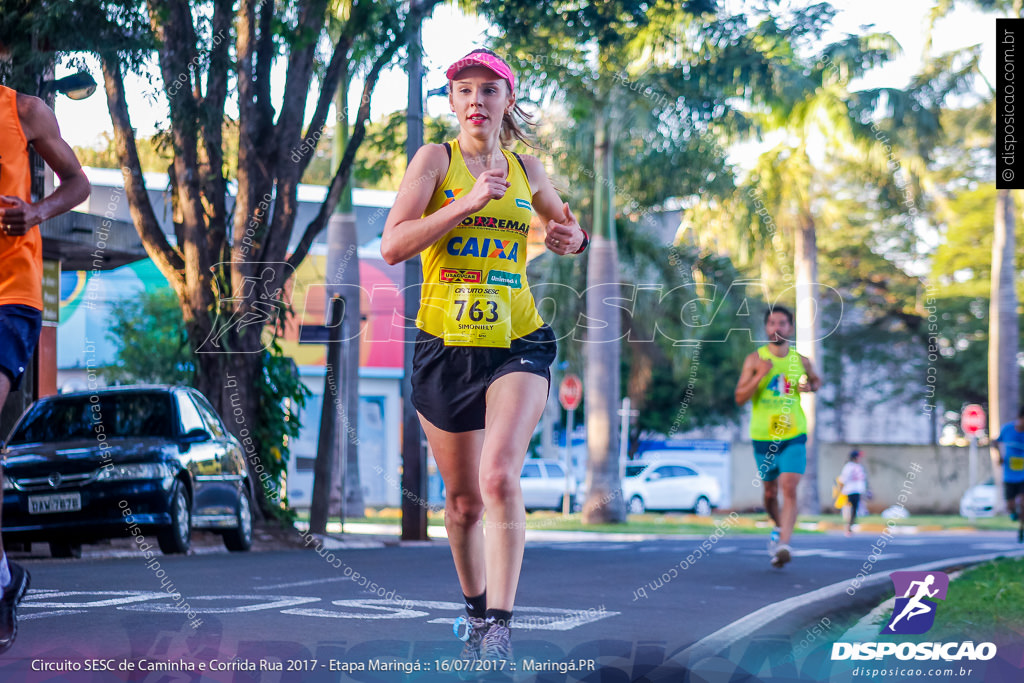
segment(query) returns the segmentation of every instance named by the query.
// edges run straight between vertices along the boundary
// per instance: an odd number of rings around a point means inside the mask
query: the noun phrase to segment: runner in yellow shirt
[[[795,331],[792,312],[782,306],[775,306],[766,311],[765,322],[768,344],[749,354],[745,360],[735,392],[735,400],[739,406],[752,399],[753,407],[750,426],[759,478],[763,483],[765,508],[775,525],[768,543],[772,566],[781,567],[791,560],[790,540],[797,516],[797,488],[806,466],[806,418],[801,408],[799,393],[807,391],[817,391],[822,383],[810,361],[790,347]],[[780,485],[784,504],[780,512],[778,497]]]
[[[460,135],[448,144],[423,146],[410,163],[382,235],[381,254],[391,265],[422,254],[423,282],[412,377],[413,400],[446,489],[445,524],[468,615],[455,624],[467,659],[511,660],[510,625],[525,543],[525,512],[519,480],[528,444],[545,407],[550,383],[549,366],[556,356],[555,335],[539,316],[526,277],[526,235],[533,210],[545,221],[547,249],[559,255],[582,253],[588,242],[587,234],[554,189],[540,161],[502,149],[516,139],[527,140],[516,119],[523,116],[515,102],[515,77],[508,65],[489,50],[476,50],[448,68],[450,106],[460,122]]]

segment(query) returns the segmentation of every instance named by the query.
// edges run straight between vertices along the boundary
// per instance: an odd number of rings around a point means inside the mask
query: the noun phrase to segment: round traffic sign
[[[964,432],[969,435],[974,435],[983,430],[986,425],[986,415],[983,407],[977,404],[970,404],[964,407],[961,416],[961,426]]]
[[[567,374],[560,384],[558,394],[561,405],[567,410],[575,410],[580,404],[582,397],[582,383],[579,377],[573,374]]]

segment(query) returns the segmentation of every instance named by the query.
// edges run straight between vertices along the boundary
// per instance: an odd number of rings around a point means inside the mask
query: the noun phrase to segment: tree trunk
[[[228,331],[223,340],[233,351],[229,353],[213,352],[200,348],[196,354],[195,386],[211,403],[229,429],[241,443],[249,477],[249,489],[256,506],[254,513],[259,517],[269,515],[271,509],[280,505],[281,495],[267,473],[262,459],[266,454],[260,452],[255,436],[260,410],[260,392],[252,390],[260,380],[263,346],[257,334],[239,334]],[[206,339],[209,333],[201,321],[195,321],[189,334],[190,339]]]
[[[337,207],[328,224],[327,282],[332,295],[336,290],[344,300],[343,341],[341,365],[336,374],[341,381],[335,401],[334,449],[335,455],[333,481],[341,482],[339,486],[331,486],[330,505],[331,514],[346,517],[362,517],[365,513],[359,470],[358,447],[360,321],[359,268],[357,226],[352,201],[352,184],[350,179],[343,189]],[[341,76],[335,104],[337,113],[333,152],[335,166],[340,165],[345,148],[349,143],[347,99],[349,75],[346,69]]]
[[[1018,331],[1017,300],[1015,288],[1015,202],[1010,190],[997,190],[990,288],[988,380],[989,408],[989,435],[997,436],[1001,426],[1015,419],[1019,402]],[[1001,491],[1002,479],[1002,468],[998,463],[998,453],[993,448],[990,453],[997,487]]]
[[[795,232],[795,267],[797,350],[809,359],[819,376],[823,371],[821,360],[817,315],[820,309],[817,297],[817,286],[818,272],[815,221],[807,210],[801,213],[799,228]],[[818,486],[817,402],[815,393],[808,392],[801,395],[801,404],[807,420],[807,463],[800,490],[800,511],[806,514],[821,514]]]
[[[344,460],[344,479],[342,486],[344,493],[344,517],[363,517],[366,513],[360,478],[358,453],[359,387],[361,305],[359,291],[359,263],[355,215],[351,210],[341,216],[341,245],[345,249],[338,275],[344,287],[345,316],[343,321],[344,341],[342,361],[343,393],[340,398],[344,403],[343,418],[339,426]]]
[[[584,505],[582,521],[586,524],[625,522],[625,506],[621,494],[619,455],[619,434],[617,414],[620,392],[620,357],[619,342],[621,323],[621,310],[607,303],[619,297],[618,266],[615,244],[596,234],[589,247],[587,299],[587,316],[593,326],[588,328],[586,337],[584,395],[588,451],[587,478],[588,497]]]
[[[583,507],[582,520],[584,524],[620,523],[625,521],[625,507],[621,492],[617,411],[620,397],[620,361],[621,309],[610,304],[620,296],[619,270],[614,230],[613,188],[614,184],[613,163],[607,117],[600,113],[596,126],[595,155],[594,235],[589,248],[586,305],[589,323],[586,335],[584,393],[588,451],[587,480],[588,497]]]

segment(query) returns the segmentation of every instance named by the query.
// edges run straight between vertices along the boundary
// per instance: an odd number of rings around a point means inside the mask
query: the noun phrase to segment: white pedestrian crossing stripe
[[[450,623],[466,609],[462,603],[442,601],[383,599],[342,599],[330,601],[330,608],[311,606],[322,601],[318,596],[250,595],[214,595],[182,596],[196,614],[235,614],[277,609],[283,614],[301,617],[367,620],[400,619],[426,619],[426,623]],[[91,610],[111,607],[119,610],[161,614],[181,613],[181,609],[166,592],[142,591],[74,591],[30,590],[22,602],[19,618],[31,620],[57,616],[86,613]],[[602,606],[580,609],[516,606],[513,625],[516,629],[566,631],[621,613],[607,610]]]

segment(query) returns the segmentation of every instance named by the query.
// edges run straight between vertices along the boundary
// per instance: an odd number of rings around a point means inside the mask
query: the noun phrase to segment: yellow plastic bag
[[[837,477],[832,491],[832,495],[834,500],[834,506],[837,510],[841,510],[847,506],[849,502],[848,496],[842,493],[842,484],[839,478]]]

